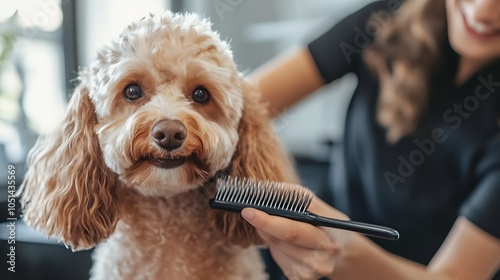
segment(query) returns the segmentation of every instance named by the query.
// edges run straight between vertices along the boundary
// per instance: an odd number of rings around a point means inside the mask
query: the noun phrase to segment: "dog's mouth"
[[[160,168],[167,169],[172,169],[180,166],[187,162],[188,160],[191,156],[186,156],[188,157],[168,157],[164,158],[154,157],[147,157],[145,160],[154,165]]]

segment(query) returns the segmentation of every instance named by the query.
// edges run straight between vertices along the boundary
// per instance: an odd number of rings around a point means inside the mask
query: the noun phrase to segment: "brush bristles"
[[[313,198],[313,193],[308,189],[301,186],[279,182],[254,180],[246,178],[241,179],[234,177],[228,176],[217,179],[217,191],[215,197],[215,201],[237,204],[246,207],[261,207],[272,208],[302,213],[306,212]]]

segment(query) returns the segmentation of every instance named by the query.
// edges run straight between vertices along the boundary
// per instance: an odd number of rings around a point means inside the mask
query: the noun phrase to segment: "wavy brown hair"
[[[448,44],[447,32],[446,9],[444,0],[407,0],[401,6],[396,13],[379,28],[373,41],[365,50],[363,54],[365,61],[375,73],[379,79],[380,94],[378,100],[376,117],[378,123],[387,130],[386,138],[390,143],[395,142],[416,130],[426,115],[427,105],[434,88],[433,86],[443,69],[445,63],[442,54],[443,50]]]

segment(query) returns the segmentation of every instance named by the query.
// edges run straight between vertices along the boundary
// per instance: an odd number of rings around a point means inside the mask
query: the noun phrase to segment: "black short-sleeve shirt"
[[[396,228],[402,236],[399,241],[374,240],[387,250],[420,263],[427,264],[443,242],[458,216],[463,216],[489,234],[500,240],[500,131],[498,118],[500,89],[500,66],[497,60],[481,70],[460,86],[454,86],[453,79],[459,57],[449,45],[443,53],[449,60],[447,71],[440,78],[439,91],[429,106],[429,118],[424,133],[409,135],[394,144],[386,143],[384,130],[375,120],[377,99],[379,94],[378,81],[363,60],[362,53],[373,38],[374,12],[382,12],[380,20],[395,15],[395,1],[381,1],[370,4],[337,23],[328,31],[308,44],[308,48],[325,82],[330,82],[348,73],[355,73],[358,78],[358,84],[348,108],[345,130],[342,143],[334,149],[332,160],[330,197],[323,198],[345,212],[354,220],[379,224]]]

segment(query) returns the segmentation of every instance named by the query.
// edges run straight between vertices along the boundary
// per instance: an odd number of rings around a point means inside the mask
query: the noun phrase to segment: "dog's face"
[[[82,82],[88,84],[89,95],[95,108],[97,123],[95,129],[106,165],[128,186],[135,188],[144,194],[170,196],[199,186],[218,171],[227,167],[230,162],[238,141],[237,127],[242,113],[242,82],[227,44],[219,39],[219,35],[212,31],[208,22],[193,15],[176,15],[167,13],[158,18],[149,17],[129,26],[114,43],[101,49],[90,70],[82,75]]]
[[[245,80],[237,70],[228,47],[211,28],[209,23],[192,14],[179,15],[167,12],[159,18],[149,17],[129,26],[117,41],[101,50],[88,70],[81,72],[80,79],[69,102],[64,122],[56,130],[39,138],[29,155],[27,163],[28,168],[21,186],[24,220],[31,226],[70,245],[75,250],[90,248],[110,236],[115,230],[118,222],[131,207],[128,197],[131,187],[145,195],[168,197],[202,186],[211,177],[231,164],[230,174],[234,176],[286,182],[296,178],[289,160],[283,152],[270,124],[266,108],[259,100],[259,93],[251,82]],[[204,215],[211,227],[226,237],[229,242],[245,246],[261,242],[258,233],[237,214],[220,210],[208,209],[208,195],[213,188],[200,189],[205,210],[195,215]]]

